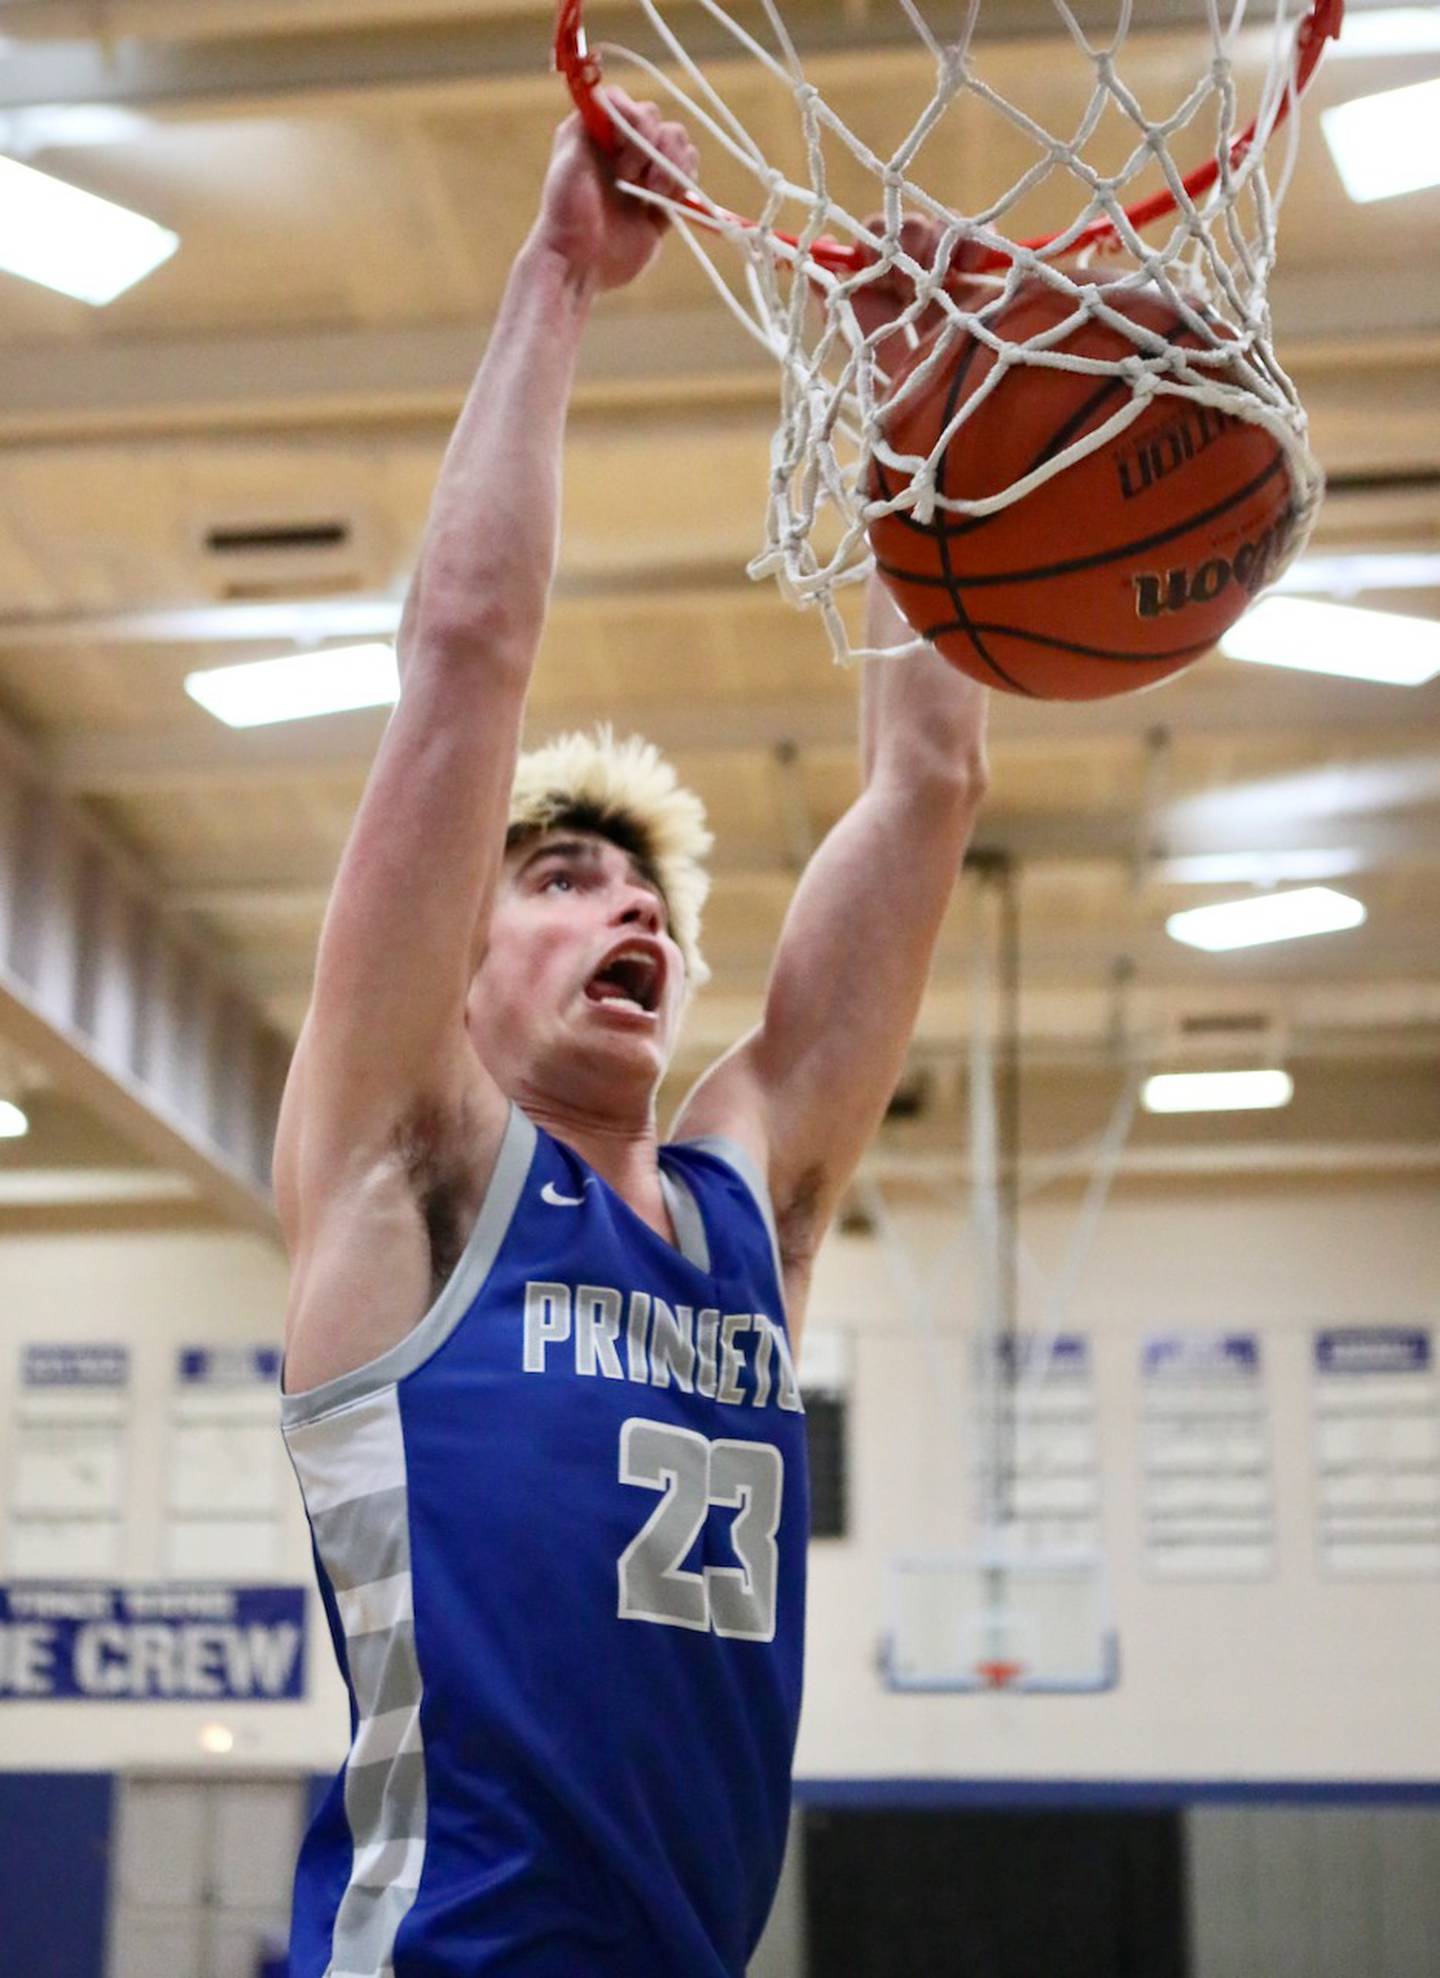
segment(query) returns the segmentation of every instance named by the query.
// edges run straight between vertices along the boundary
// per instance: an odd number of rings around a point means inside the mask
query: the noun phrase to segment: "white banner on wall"
[[[1100,1533],[1096,1407],[1089,1339],[1078,1333],[1048,1334],[1024,1332],[997,1340],[1001,1374],[999,1400],[1002,1410],[1014,1410],[1005,1538],[1025,1551],[1091,1551],[1098,1544]]]
[[[1274,1564],[1274,1516],[1270,1421],[1263,1381],[1260,1342],[1255,1334],[1199,1330],[1148,1336],[1142,1345],[1141,1497],[1146,1570],[1158,1577],[1251,1580],[1269,1575]]]
[[[1416,1578],[1440,1575],[1440,1390],[1436,1378],[1432,1335],[1427,1327],[1395,1325],[1323,1329],[1315,1333],[1313,1346],[1317,1501],[1320,1554],[1324,1570],[1336,1577]]]
[[[250,1580],[273,1574],[279,1562],[282,1476],[278,1415],[279,1348],[268,1346],[183,1348],[176,1357],[166,1499],[165,1570],[174,1576]]]
[[[7,1570],[14,1578],[112,1576],[121,1569],[123,1548],[124,1466],[131,1403],[129,1349],[122,1344],[49,1342],[23,1346],[9,1486]]]

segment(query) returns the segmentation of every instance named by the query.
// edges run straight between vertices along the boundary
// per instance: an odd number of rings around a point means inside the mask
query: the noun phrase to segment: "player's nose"
[[[620,902],[614,917],[618,925],[634,927],[657,938],[663,930],[664,921],[663,908],[651,889],[635,886],[626,886],[622,891]]]

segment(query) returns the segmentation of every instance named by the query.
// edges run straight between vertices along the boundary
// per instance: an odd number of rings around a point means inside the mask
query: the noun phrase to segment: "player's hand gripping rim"
[[[636,101],[619,90],[606,88],[606,101],[636,136],[624,136],[615,152],[605,152],[587,133],[578,112],[565,120],[557,132],[544,188],[537,231],[540,242],[561,255],[573,271],[601,291],[628,285],[652,262],[670,219],[665,207],[635,193],[676,201],[697,174],[700,156],[683,123],[663,119],[657,104]]]

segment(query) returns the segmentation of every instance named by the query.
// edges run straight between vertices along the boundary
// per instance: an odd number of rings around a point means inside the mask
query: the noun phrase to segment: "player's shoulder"
[[[764,1098],[742,1047],[721,1059],[698,1083],[683,1102],[670,1129],[669,1145],[706,1149],[761,1178],[767,1198],[770,1192],[770,1142]]]

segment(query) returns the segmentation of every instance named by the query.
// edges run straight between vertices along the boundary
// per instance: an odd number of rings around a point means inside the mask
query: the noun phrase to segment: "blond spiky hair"
[[[599,724],[591,732],[571,732],[519,758],[512,789],[507,846],[564,826],[593,831],[614,841],[648,867],[666,900],[673,935],[684,957],[690,983],[697,987],[710,976],[700,951],[701,912],[711,883],[702,863],[713,843],[700,797],[680,786],[674,770],[654,745],[633,734],[618,743],[609,724]]]

